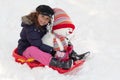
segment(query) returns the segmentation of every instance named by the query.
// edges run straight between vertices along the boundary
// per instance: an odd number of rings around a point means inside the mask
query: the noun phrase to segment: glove
[[[55,57],[59,59],[63,59],[66,55],[66,53],[65,52],[57,51],[56,52]]]

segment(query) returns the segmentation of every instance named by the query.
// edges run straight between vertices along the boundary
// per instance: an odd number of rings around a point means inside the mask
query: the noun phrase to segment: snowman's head
[[[63,10],[59,8],[54,8],[54,13],[55,11],[53,24],[52,31],[52,32],[56,33],[60,35],[66,36],[70,35],[73,31],[75,27],[67,13]]]
[[[71,28],[62,28],[54,30],[53,29],[53,33],[55,33],[66,37],[73,33],[73,29]]]

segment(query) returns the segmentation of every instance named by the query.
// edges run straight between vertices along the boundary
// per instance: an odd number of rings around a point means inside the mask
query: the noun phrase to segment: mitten
[[[69,45],[67,48],[66,53],[67,51],[69,55],[71,53],[73,49],[73,45]]]
[[[55,58],[60,59],[61,60],[65,58],[66,54],[65,52],[57,51],[56,50]]]

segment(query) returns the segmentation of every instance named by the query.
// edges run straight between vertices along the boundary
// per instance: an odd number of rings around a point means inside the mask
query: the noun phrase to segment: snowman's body
[[[64,51],[64,48],[62,43],[60,39],[55,36],[55,34],[50,31],[51,32],[46,33],[46,34],[42,39],[43,43],[52,47],[54,47],[54,40],[53,42],[54,38],[56,38],[56,40],[60,49],[60,51]],[[65,41],[68,46],[69,39],[68,41],[67,36],[71,34],[68,34],[68,31],[72,30],[70,29],[65,28],[67,29],[65,29],[64,27],[63,29],[59,29],[54,31],[55,33],[63,36],[66,37],[65,40]],[[60,34],[60,32],[61,32],[61,33]]]

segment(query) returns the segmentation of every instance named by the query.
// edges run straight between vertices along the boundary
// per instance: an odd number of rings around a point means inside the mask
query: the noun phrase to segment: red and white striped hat
[[[64,28],[72,28],[74,30],[75,27],[67,13],[63,10],[59,8],[54,8],[54,12],[55,12],[54,16],[54,20],[52,30],[54,30]]]

